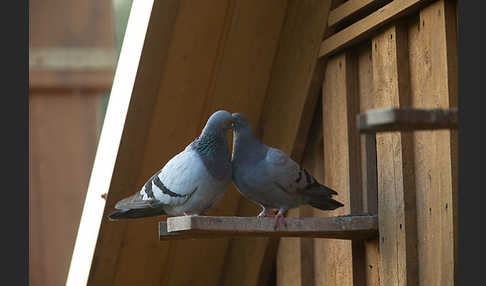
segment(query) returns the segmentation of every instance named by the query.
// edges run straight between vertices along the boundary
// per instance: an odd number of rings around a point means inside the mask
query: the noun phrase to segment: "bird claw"
[[[278,227],[279,225],[279,219],[282,219],[284,226],[287,227],[287,223],[283,214],[279,212],[276,216],[275,214],[275,222],[274,229],[275,231]]]

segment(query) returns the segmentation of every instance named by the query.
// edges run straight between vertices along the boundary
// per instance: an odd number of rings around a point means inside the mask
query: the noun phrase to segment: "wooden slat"
[[[458,129],[458,108],[445,109],[393,108],[382,108],[380,109],[369,110],[357,116],[358,127],[360,132],[369,133],[379,132],[402,131],[445,129]]]
[[[336,25],[344,21],[347,21],[358,16],[358,15],[370,12],[381,6],[385,3],[391,0],[350,0],[345,2],[330,12],[328,22],[328,27]]]
[[[369,37],[379,28],[393,20],[404,16],[416,11],[427,3],[427,0],[395,0],[370,15],[328,38],[322,42],[319,53],[319,57],[327,56],[335,53],[341,49],[357,43],[358,42]]]
[[[304,277],[302,271],[303,267],[301,258],[302,254],[301,248],[303,239],[294,237],[294,238],[281,238],[278,245],[278,250],[276,258],[276,285],[282,286],[305,285],[303,282]],[[289,210],[287,217],[299,217],[299,208]],[[312,259],[314,257],[308,257]],[[306,285],[312,285],[311,283]]]
[[[356,105],[357,95],[357,77],[356,60],[352,55],[345,53],[329,59],[324,80],[322,105],[323,109],[323,117],[322,121],[323,129],[324,178],[322,183],[338,192],[337,200],[342,202],[345,206],[334,211],[326,212],[329,216],[354,213],[360,210],[362,203],[359,161],[355,162],[362,155],[358,152],[359,145],[355,142],[358,137],[353,134],[355,129],[352,122],[348,120],[350,115],[354,117],[358,110]],[[317,274],[316,282],[328,285],[351,285],[362,282],[353,280],[360,271],[354,267],[359,258],[352,243],[344,241],[333,241],[326,242],[316,241],[316,252],[321,254],[316,263]]]
[[[324,32],[331,1],[313,1],[289,1],[284,24],[281,30],[278,51],[273,60],[270,82],[266,92],[266,96],[259,127],[255,130],[264,143],[281,149],[299,162],[306,144],[307,132],[310,124],[320,85],[316,86],[312,83],[315,73],[320,72],[317,68],[317,55]],[[266,280],[262,278],[256,279],[258,275],[268,275],[275,260],[276,252],[268,254],[268,250],[277,249],[278,239],[259,239],[261,240],[235,239],[231,242],[230,251],[227,257],[223,281],[223,285],[253,285],[256,280]],[[242,199],[239,214],[242,215],[244,209],[251,215],[256,215],[258,211],[258,205]],[[253,263],[241,264],[240,259],[250,253],[254,255]],[[271,260],[265,261],[262,257],[264,253]],[[268,249],[258,253],[253,249]],[[302,50],[302,43],[307,43],[306,48]],[[284,118],[277,114],[285,114]]]
[[[382,133],[376,135],[379,203],[378,213],[380,228],[380,282],[384,285],[417,285],[418,271],[417,267],[415,189],[413,172],[412,139],[411,134],[396,133]],[[407,39],[407,32],[404,26],[398,25],[387,29],[373,38],[372,45],[373,71],[373,81],[375,89],[376,107],[397,107],[408,106],[410,102],[408,86],[409,77]]]
[[[415,146],[414,150],[415,164],[414,168],[417,191],[418,242],[419,272],[419,285],[457,285],[457,279],[457,158],[457,130],[437,130],[429,131],[415,132],[413,136]],[[457,69],[457,38],[455,5],[456,1],[438,1],[421,11],[419,17],[409,23],[410,71],[410,91],[413,107],[420,108],[457,108],[458,95],[457,86],[458,82]]]
[[[374,214],[378,214],[378,200],[376,160],[376,138],[374,134],[372,135],[365,135],[361,136],[361,163],[362,177],[363,199],[363,212]],[[358,66],[358,76],[360,112],[373,108],[375,104],[375,99],[373,87],[373,72],[371,42],[368,42],[357,48]],[[378,239],[364,241],[365,251],[366,285],[371,286],[376,286],[380,285],[379,274],[379,244]]]
[[[256,217],[203,216],[188,216],[172,217],[167,219],[167,232],[170,234],[174,233],[189,234],[210,234],[214,237],[223,236],[251,236],[258,237],[265,236],[288,237],[313,237],[343,239],[366,239],[377,235],[377,216],[361,215],[359,216],[344,216],[324,218],[286,218],[287,225],[281,225],[274,230],[275,219],[268,217],[264,218]]]

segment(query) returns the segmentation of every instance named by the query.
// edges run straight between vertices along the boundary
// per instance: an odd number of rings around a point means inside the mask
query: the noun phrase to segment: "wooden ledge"
[[[274,219],[270,217],[261,218],[257,217],[204,216],[181,216],[168,218],[166,222],[159,222],[159,235],[161,240],[180,239],[214,238],[223,237],[305,237],[322,238],[345,239],[366,239],[374,237],[378,234],[378,224],[376,215],[352,215],[347,216],[327,217],[286,218],[287,226],[280,223],[278,228],[274,231]]]
[[[427,109],[405,108],[384,108],[382,109],[374,109],[357,115],[357,125],[361,133],[372,133],[379,132],[402,131],[425,130],[444,129],[458,129],[458,112],[457,108],[445,109]]]

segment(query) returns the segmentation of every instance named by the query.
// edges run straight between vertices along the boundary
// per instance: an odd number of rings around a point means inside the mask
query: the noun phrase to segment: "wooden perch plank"
[[[331,27],[349,19],[372,10],[377,7],[387,2],[390,2],[390,0],[351,0],[345,2],[341,5],[334,9],[329,13],[328,27]]]
[[[434,129],[458,129],[458,112],[457,108],[445,109],[438,108],[434,109],[406,108],[378,108],[362,113],[357,116],[358,127],[362,133],[367,133],[391,131],[431,130]]]
[[[169,236],[182,234],[184,238],[188,235],[208,235],[208,237],[224,237],[247,236],[260,237],[264,236],[283,237],[310,237],[323,238],[346,239],[366,239],[376,236],[378,231],[377,216],[373,215],[359,215],[355,216],[343,216],[323,218],[286,218],[287,226],[281,225],[274,231],[274,219],[269,217],[265,218],[253,217],[206,216],[188,216],[172,217],[167,219],[167,230],[165,230],[163,221],[159,226],[160,234],[161,238]]]
[[[320,48],[319,57],[327,56],[334,53],[343,48],[354,44],[369,36],[379,28],[393,20],[416,11],[428,2],[427,0],[395,0],[387,5],[361,20],[335,34],[323,41]]]

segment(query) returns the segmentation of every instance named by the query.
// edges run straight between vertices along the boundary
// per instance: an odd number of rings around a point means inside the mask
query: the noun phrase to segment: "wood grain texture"
[[[457,247],[457,131],[438,130],[415,132],[413,138],[415,146],[414,153],[416,163],[414,169],[416,175],[418,230],[419,284],[424,285],[457,285]],[[419,16],[409,23],[410,71],[411,76],[410,89],[413,107],[420,108],[452,108],[457,107],[458,94],[457,89],[457,45],[455,1],[438,1],[421,11]]]
[[[301,248],[303,239],[295,237],[296,238],[284,238],[280,239],[276,260],[276,268],[277,272],[276,275],[276,284],[282,286],[304,285],[303,282],[304,277],[302,271],[302,252]],[[297,208],[289,210],[287,217],[299,217],[299,209]]]
[[[458,112],[457,108],[445,109],[438,108],[434,109],[414,108],[406,107],[404,108],[388,108],[372,109],[358,115],[357,117],[358,127],[362,133],[386,132],[395,131],[433,130],[438,129],[458,129]]]
[[[361,135],[361,163],[362,179],[363,201],[363,212],[373,214],[378,214],[378,196],[376,150],[376,139],[375,135]],[[359,95],[360,113],[374,107],[375,103],[373,80],[373,74],[372,55],[371,42],[368,42],[356,48],[358,67],[358,91]],[[377,238],[373,240],[368,240],[364,242],[365,248],[366,285],[371,286],[376,286],[380,285],[379,274],[379,263],[380,259],[379,252],[379,242]]]
[[[413,145],[411,134],[397,133],[376,134],[378,182],[378,210],[380,229],[380,282],[384,285],[416,285],[418,275],[417,260],[415,192],[412,149]],[[407,32],[404,25],[398,24],[385,30],[372,39],[373,77],[377,107],[403,107],[410,105],[409,90],[409,76],[407,38]]]
[[[336,8],[330,11],[328,22],[328,27],[334,26],[346,21],[352,20],[352,18],[358,17],[363,14],[368,13],[378,8],[387,2],[391,2],[388,0],[350,0],[345,2]]]
[[[287,225],[281,225],[276,229],[274,229],[274,219],[269,217],[262,218],[258,217],[241,217],[219,216],[187,216],[171,217],[167,219],[167,231],[169,234],[178,233],[184,234],[191,233],[197,234],[206,233],[211,233],[214,237],[223,236],[256,236],[299,237],[313,237],[343,239],[366,239],[377,235],[377,216],[365,215],[353,216],[342,216],[323,218],[286,218]]]
[[[417,11],[427,3],[427,0],[395,0],[370,15],[333,35],[322,42],[319,53],[319,57],[322,57],[333,54],[344,48],[355,44],[373,35],[373,34],[377,29],[394,20]]]
[[[322,101],[323,111],[323,134],[324,174],[323,183],[338,192],[337,200],[343,203],[344,207],[327,213],[329,215],[338,215],[358,212],[362,211],[361,173],[359,160],[361,155],[355,126],[349,119],[356,114],[359,109],[357,94],[357,71],[356,58],[347,53],[329,58],[323,86],[323,97]],[[360,283],[364,279],[359,278],[363,272],[358,265],[363,261],[360,252],[352,242],[334,242],[321,245],[321,242],[316,242],[316,252],[327,254],[316,262],[317,273],[316,282],[331,285],[353,285],[353,283]],[[322,264],[328,264],[325,268],[325,272],[321,271]]]

